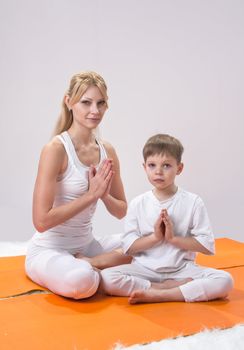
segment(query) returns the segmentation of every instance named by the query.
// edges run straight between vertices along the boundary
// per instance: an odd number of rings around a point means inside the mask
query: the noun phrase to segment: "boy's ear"
[[[178,166],[177,175],[181,174],[182,171],[184,167],[184,164],[183,163],[179,163]]]
[[[145,163],[142,163],[144,169],[145,171],[146,167]]]

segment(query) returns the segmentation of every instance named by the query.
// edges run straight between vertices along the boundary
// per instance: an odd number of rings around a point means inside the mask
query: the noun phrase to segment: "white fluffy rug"
[[[235,326],[235,327],[223,330],[216,329],[211,331],[207,330],[204,331],[191,336],[182,337],[180,336],[176,338],[170,339],[166,339],[161,341],[143,345],[134,345],[129,347],[125,347],[119,344],[115,346],[114,350],[180,350],[217,350],[215,349],[224,350],[244,350],[244,324],[240,324]],[[24,255],[26,251],[26,247],[28,242],[0,242],[0,256],[5,256]],[[147,331],[150,332],[150,329]]]
[[[178,337],[173,339],[168,339],[144,345],[135,345],[128,347],[124,347],[120,345],[117,345],[114,350],[176,350],[214,350],[218,349],[223,350],[244,350],[244,324],[241,325],[236,325],[235,327],[223,330],[216,329],[211,331],[207,330],[204,331],[191,336],[182,337]]]

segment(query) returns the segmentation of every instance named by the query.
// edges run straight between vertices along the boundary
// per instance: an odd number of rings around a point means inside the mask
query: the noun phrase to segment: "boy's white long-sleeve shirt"
[[[169,199],[164,201],[159,201],[155,196],[151,190],[138,196],[131,201],[125,220],[125,230],[122,239],[123,249],[125,254],[136,239],[151,234],[154,230],[155,223],[159,216],[162,209],[167,209],[169,215],[173,223],[175,236],[189,237],[193,237],[214,255],[214,238],[211,226],[205,205],[199,196],[179,188],[175,195]],[[159,272],[171,272],[176,271],[185,265],[186,262],[195,260],[196,253],[180,249],[169,243],[163,242],[151,248],[139,253],[134,256],[134,261],[152,270]]]

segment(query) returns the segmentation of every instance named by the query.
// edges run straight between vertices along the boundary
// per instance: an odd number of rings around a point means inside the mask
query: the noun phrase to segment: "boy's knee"
[[[225,271],[218,271],[218,274],[214,280],[214,284],[215,286],[211,296],[211,292],[208,300],[223,298],[227,297],[228,294],[231,290],[233,288],[234,282],[232,277],[231,274]]]
[[[95,294],[97,290],[99,285],[100,279],[98,272],[97,272],[91,268],[92,269],[76,269],[72,271],[69,272],[65,277],[63,282],[64,282],[65,295],[64,296],[75,299],[80,299],[87,298]]]
[[[234,283],[233,276],[232,278],[231,274],[225,271],[222,271],[222,275],[220,281],[219,280],[220,293],[224,294],[223,295],[223,297],[227,296],[229,292],[233,289]]]

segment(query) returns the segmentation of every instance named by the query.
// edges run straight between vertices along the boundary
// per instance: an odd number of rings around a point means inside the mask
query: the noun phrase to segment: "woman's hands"
[[[98,200],[99,198],[103,199],[108,195],[110,191],[113,178],[115,172],[113,170],[113,164],[111,159],[105,159],[100,166],[98,170],[96,170],[95,166],[91,165],[88,176],[89,183],[89,187],[88,192],[89,193],[94,196],[95,200]]]

